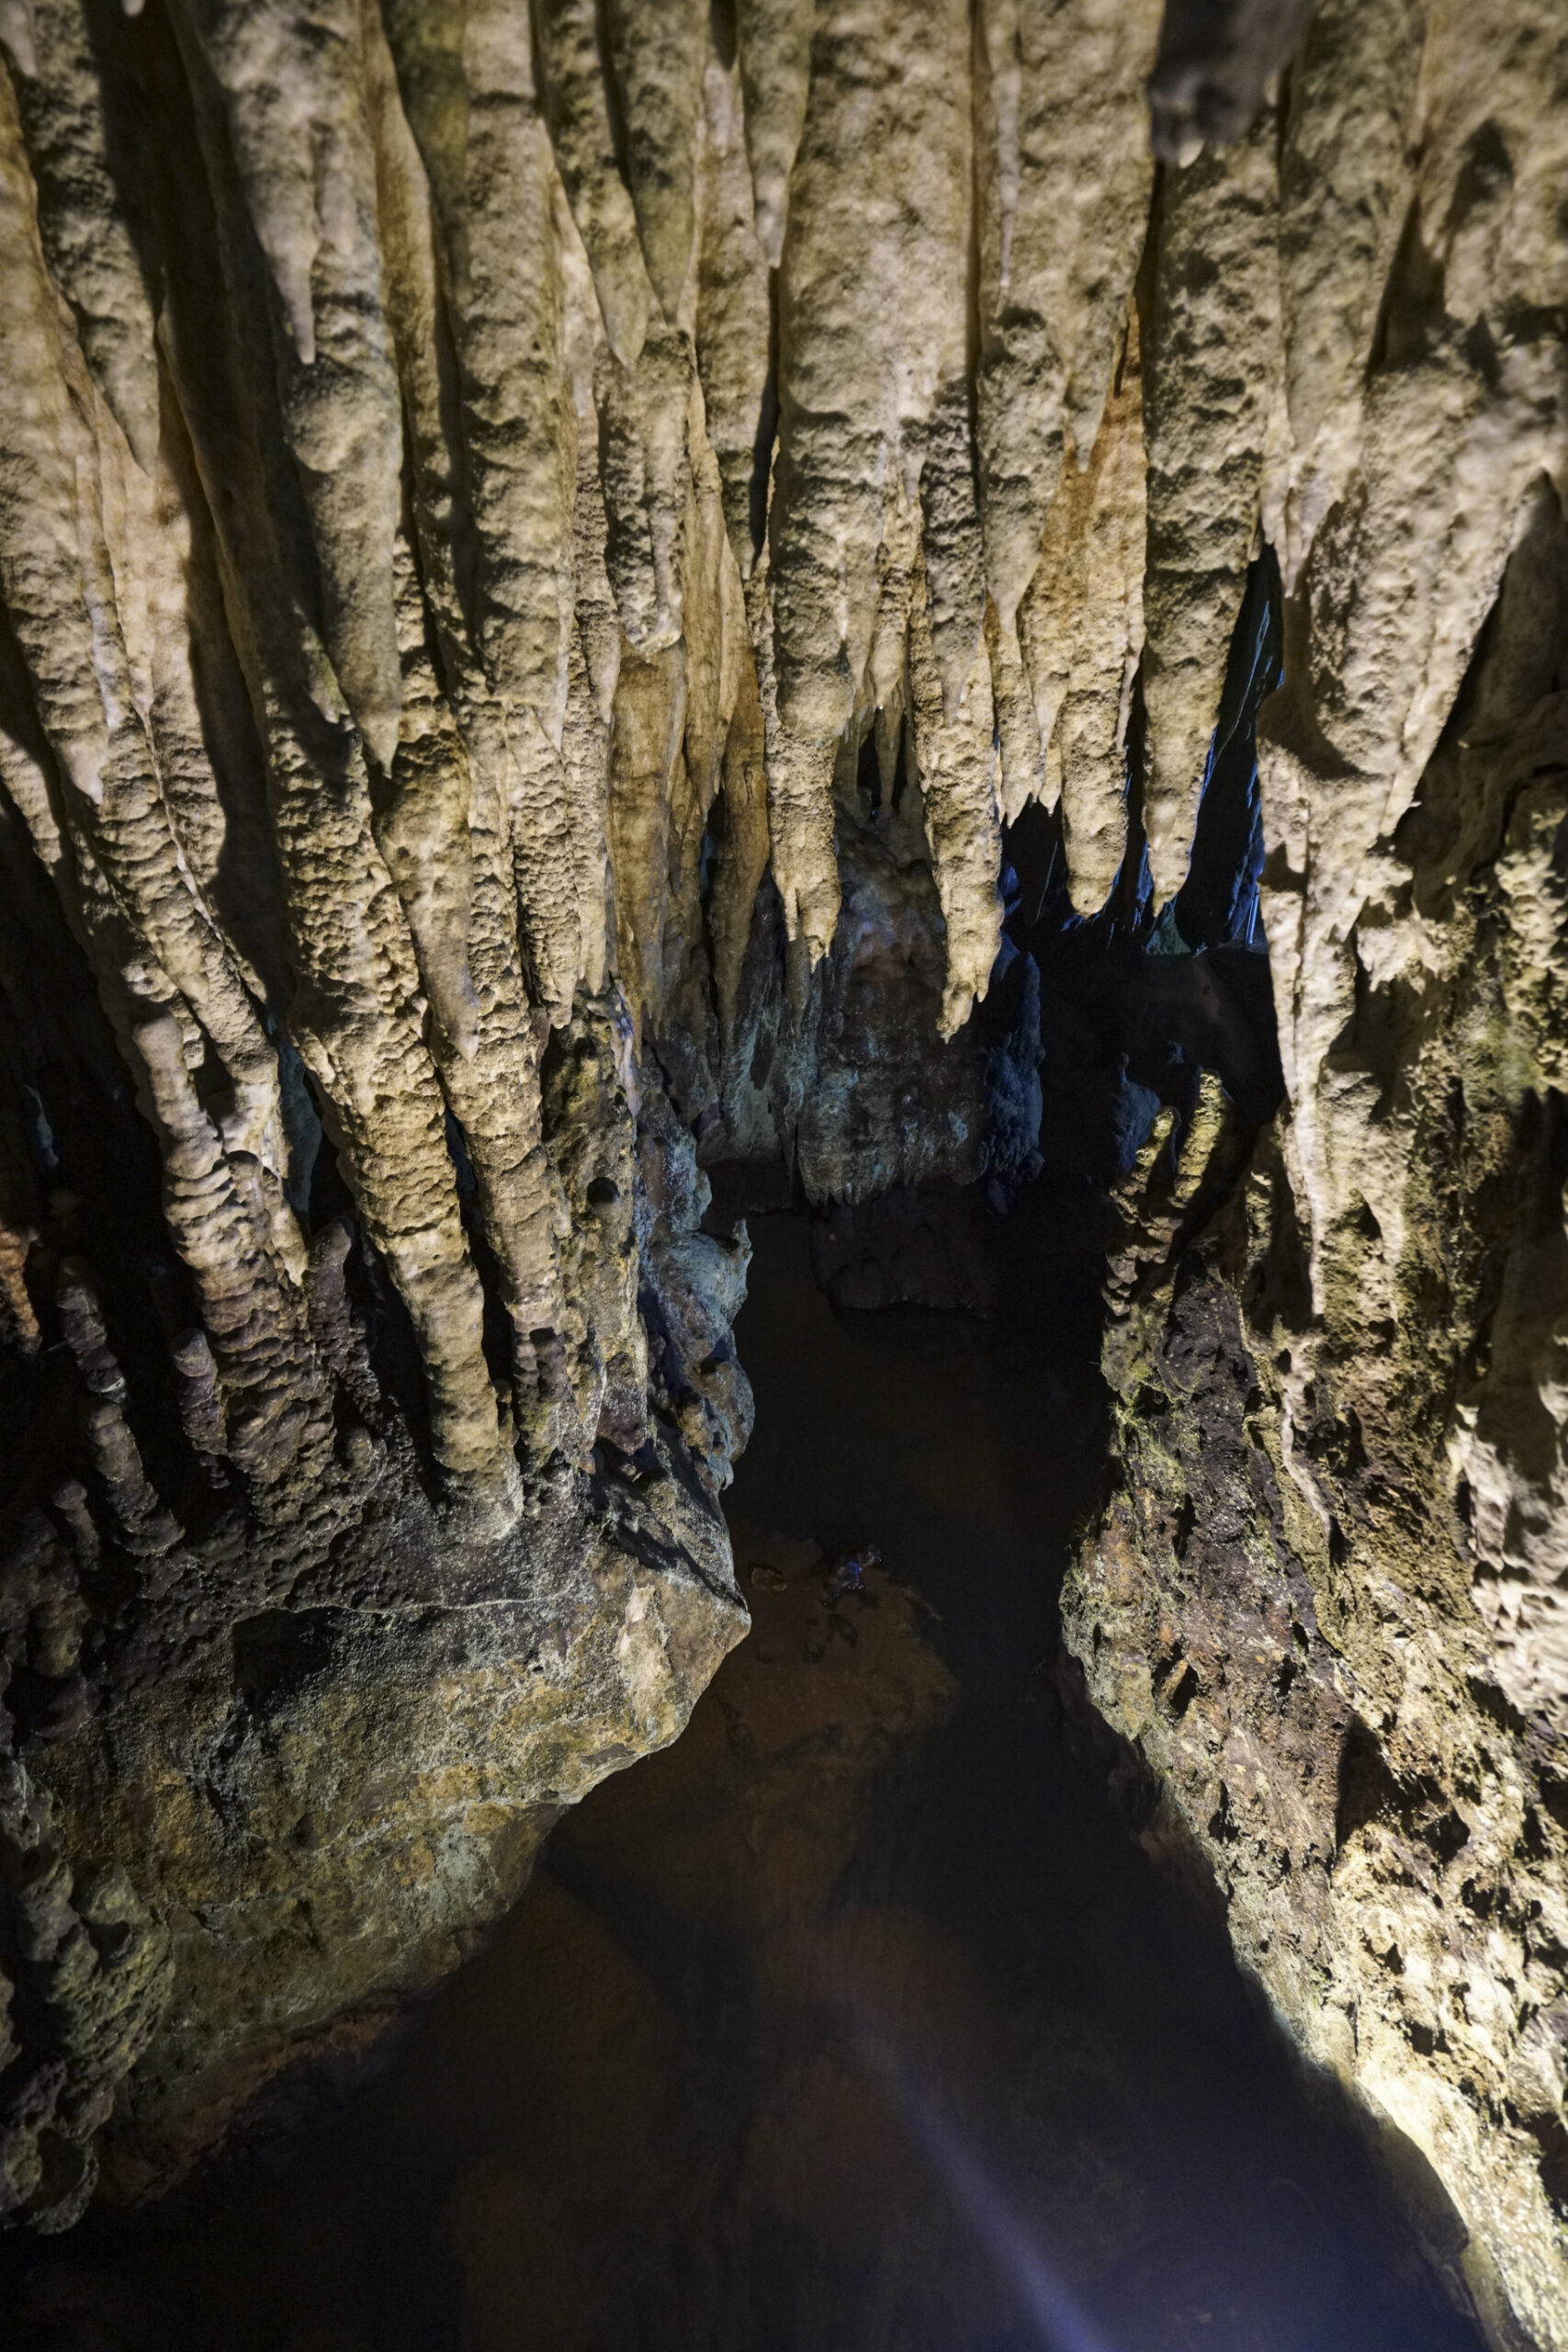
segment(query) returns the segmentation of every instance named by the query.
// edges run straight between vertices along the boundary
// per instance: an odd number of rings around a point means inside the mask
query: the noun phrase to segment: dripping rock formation
[[[1568,1260],[1563,967],[1568,906],[1568,17],[1551,0],[0,0],[0,2215],[45,2230],[164,2192],[449,1971],[519,1891],[559,1810],[680,1729],[747,1620],[717,1501],[753,1420],[731,1329],[746,1292],[749,1211],[809,1204],[822,1283],[845,1308],[984,1283],[954,1239],[1033,1186],[1111,1201],[1103,1340],[1115,1455],[1065,1592],[1061,1687],[1098,1711],[1146,1844],[1218,1892],[1237,1953],[1304,2054],[1358,2100],[1456,2300],[1501,2351],[1568,2352]]]

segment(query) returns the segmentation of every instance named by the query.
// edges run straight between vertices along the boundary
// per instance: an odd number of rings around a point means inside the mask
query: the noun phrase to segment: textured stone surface
[[[714,1491],[751,1422],[730,1328],[745,1234],[720,1197],[864,1204],[899,1185],[986,1178],[1003,1197],[1063,1141],[1077,1071],[1018,930],[1024,847],[1054,824],[1039,903],[1064,865],[1082,961],[1153,937],[1164,955],[1219,828],[1260,797],[1285,1113],[1241,1176],[1264,1103],[1225,1114],[1201,1038],[1166,1090],[1100,1086],[1106,1173],[1126,1171],[1161,1101],[1156,1194],[1111,1273],[1135,1592],[1094,1617],[1114,1716],[1151,1664],[1141,1614],[1170,1571],[1153,1530],[1174,1472],[1136,1450],[1189,1232],[1232,1192],[1214,1360],[1255,1364],[1269,1520],[1322,1721],[1298,1750],[1234,1654],[1235,1719],[1293,1826],[1290,1873],[1226,1866],[1239,1941],[1295,2030],[1398,2124],[1472,2233],[1462,2267],[1495,2331],[1564,2342],[1550,1754],[1562,1731],[1559,835],[1568,51],[1557,0],[9,0],[0,8],[0,1340],[10,2205],[66,2218],[91,2183],[85,2152],[129,2067],[115,2144],[152,2186],[334,2019],[369,2016],[459,1950],[506,1896],[545,1811],[624,1755],[670,1736],[739,1621]],[[394,1826],[280,1847],[302,1759],[371,1688],[417,1765]],[[1284,677],[1236,792],[1229,674],[1278,559]],[[194,1744],[134,1819],[107,1786],[177,1720]],[[1356,1868],[1389,1894],[1403,1973],[1353,1956]],[[264,1948],[275,2008],[227,2042],[223,1966]],[[1386,1860],[1405,1812],[1467,1822],[1431,1879]],[[507,1726],[510,1792],[493,1815],[487,1710]]]
[[[1121,1401],[1119,1489],[1081,1554],[1066,1619],[1095,1702],[1140,1747],[1216,1871],[1239,1948],[1306,2049],[1359,2092],[1398,2136],[1401,2163],[1436,2175],[1427,2223],[1437,2256],[1462,2275],[1495,2341],[1564,2342],[1560,2042],[1564,1928],[1560,1760],[1565,1683],[1558,1589],[1562,1419],[1554,1365],[1565,1301],[1560,1091],[1563,648],[1568,642],[1568,533],[1553,492],[1539,493],[1455,716],[1386,854],[1383,921],[1361,917],[1358,1006],[1306,1103],[1342,1190],[1333,1209],[1310,1185],[1296,1102],[1235,1173],[1245,1142],[1219,1096],[1174,1152],[1164,1113],[1126,1189],[1105,1365]]]

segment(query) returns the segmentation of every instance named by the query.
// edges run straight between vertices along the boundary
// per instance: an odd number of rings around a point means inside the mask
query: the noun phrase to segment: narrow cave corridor
[[[1568,2352],[1568,12],[1562,0],[0,0],[0,2344],[51,2352]]]
[[[672,1747],[605,1781],[556,1828],[533,1884],[491,1943],[368,2062],[352,2054],[302,2109],[280,2101],[248,2155],[149,2217],[95,2216],[52,2251],[6,2249],[5,2337],[39,2352],[1468,2352],[1482,2340],[1451,2312],[1343,2099],[1310,2079],[1235,1969],[1214,1896],[1157,1867],[1133,1835],[1147,1810],[1061,1657],[1055,1598],[1074,1530],[1105,1478],[1095,1202],[1045,1183],[962,1235],[962,1270],[989,1307],[835,1309],[814,1273],[811,1222],[790,1213],[755,1219],[750,1292],[736,1334],[757,1392],[758,1427],[728,1501],[737,1561],[755,1620]],[[908,1207],[903,1265],[953,1270],[952,1203]]]

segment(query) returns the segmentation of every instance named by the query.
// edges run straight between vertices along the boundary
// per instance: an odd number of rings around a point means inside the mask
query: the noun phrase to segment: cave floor
[[[674,1747],[605,1784],[558,1827],[532,1888],[484,1951],[419,2013],[347,2107],[152,2218],[94,2217],[69,2241],[6,2251],[11,2341],[52,2352],[987,2352],[1005,2345],[1100,2352],[1460,2352],[1478,2340],[1439,2303],[1346,2117],[1305,2085],[1232,1964],[1221,1927],[1156,1872],[1036,1669],[1055,1645],[1055,1598],[1075,1519],[1092,1502],[1102,1464],[1093,1250],[1041,1197],[1001,1238],[1000,1312],[987,1320],[921,1307],[837,1315],[813,1282],[804,1221],[756,1219],[751,1293],[736,1337],[758,1395],[758,1430],[731,1496],[737,1565],[756,1620]],[[842,1566],[874,1543],[884,1566]]]

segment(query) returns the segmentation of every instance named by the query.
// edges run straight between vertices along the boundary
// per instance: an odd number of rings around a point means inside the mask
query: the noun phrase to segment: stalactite
[[[811,0],[737,0],[738,48],[745,106],[745,141],[754,192],[754,217],[758,241],[769,268],[780,266],[788,219],[790,179],[805,121],[810,80],[813,15]]]
[[[642,254],[632,198],[618,168],[606,86],[603,75],[596,13],[591,0],[541,0],[533,19],[543,71],[545,109],[557,160],[590,261],[609,345],[621,367],[633,368],[641,353],[654,298]]]
[[[705,427],[719,466],[727,526],[742,579],[750,579],[755,556],[752,513],[758,455],[770,370],[770,306],[767,257],[753,219],[751,180],[748,171],[737,70],[710,56],[705,73],[698,206],[699,260],[694,320],[695,355],[704,393]]]
[[[618,154],[631,195],[649,280],[667,321],[675,322],[692,258],[694,230],[694,190],[698,120],[707,28],[703,0],[666,0],[650,6],[647,0],[607,0],[604,46],[617,96],[622,133]]]
[[[321,42],[312,42],[286,6],[239,6],[227,0],[193,0],[186,19],[220,90],[243,198],[284,317],[275,353],[284,428],[297,468],[320,567],[325,641],[346,702],[377,761],[389,766],[395,753],[400,687],[391,556],[400,503],[400,423],[389,330],[382,310],[374,159],[360,96],[360,21],[355,0],[333,0]]]
[[[1000,939],[1000,904],[997,884],[1000,854],[1000,829],[997,797],[994,723],[988,664],[978,647],[950,718],[922,568],[917,570],[908,635],[909,705],[928,833],[946,929],[946,976],[940,1022],[940,1034],[952,1036],[968,1016],[975,997],[984,995]]]
[[[1278,452],[1280,372],[1275,126],[1267,117],[1235,148],[1201,158],[1166,182],[1159,209],[1154,306],[1145,359],[1148,552],[1145,596],[1145,690],[1149,745],[1145,820],[1156,897],[1171,898],[1186,875],[1208,744],[1219,709],[1225,658],[1260,524],[1266,462]]]
[[[144,259],[145,230],[134,182],[146,166],[132,89],[133,65],[124,23],[107,11],[92,24],[70,0],[41,0],[30,9],[30,59],[19,68],[17,97],[38,194],[39,230],[53,282],[72,307],[88,368],[145,473],[156,470],[160,410],[154,333],[155,277]]]
[[[1067,870],[1074,903],[1086,914],[1102,907],[1121,866],[1126,836],[1126,743],[1131,694],[1144,641],[1145,469],[1138,322],[1130,307],[1116,373],[1087,462],[1081,469],[1069,438],[1059,488],[1047,518],[1041,564],[1021,609],[1019,626],[1032,697],[1037,739],[1046,746],[1047,776],[1061,792]]]
[[[1146,1],[1077,0],[1065,8],[1036,0],[985,0],[980,53],[987,83],[980,117],[980,361],[976,386],[987,581],[1006,635],[1040,560],[1042,532],[1057,481],[1065,430],[1081,453],[1091,447],[1111,378],[1122,309],[1145,234],[1152,175],[1143,85],[1152,63],[1159,11]]]

